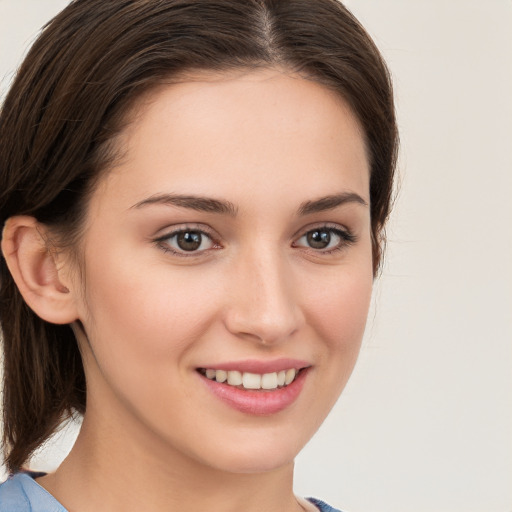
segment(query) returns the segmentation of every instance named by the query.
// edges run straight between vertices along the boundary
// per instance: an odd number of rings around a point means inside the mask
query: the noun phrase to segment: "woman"
[[[4,444],[7,466],[13,475],[0,488],[0,510],[213,510],[335,510],[320,501],[293,496],[293,459],[321,424],[341,392],[355,364],[364,328],[373,279],[380,264],[384,225],[389,212],[397,141],[391,86],[384,62],[367,34],[347,10],[335,0],[207,0],[77,0],[48,24],[25,60],[6,99],[0,119],[0,207],[2,224],[1,323],[4,341]],[[20,472],[32,453],[72,414],[84,415],[81,431],[70,454],[54,474]]]

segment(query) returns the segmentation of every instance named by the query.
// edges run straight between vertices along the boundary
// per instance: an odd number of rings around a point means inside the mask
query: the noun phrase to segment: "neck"
[[[254,512],[263,510],[302,511],[293,494],[293,463],[268,471],[256,473],[233,473],[206,466],[182,453],[161,445],[136,431],[111,432],[96,427],[87,414],[81,431],[71,452],[56,472],[37,480],[70,511],[97,512],[120,510],[127,512],[145,510],[153,512],[173,511],[188,512],[203,510],[211,512],[232,512],[237,511]]]

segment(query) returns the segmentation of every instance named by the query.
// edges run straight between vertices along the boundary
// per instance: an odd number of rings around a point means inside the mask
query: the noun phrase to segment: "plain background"
[[[400,163],[401,188],[390,227],[387,262],[382,276],[376,284],[372,309],[360,361],[345,392],[323,427],[297,459],[296,493],[317,496],[350,512],[512,512],[512,204],[512,0],[350,0],[347,4],[372,35],[388,61],[394,78],[402,143]],[[68,3],[64,0],[0,0],[0,94],[5,92],[14,71],[41,25]],[[75,431],[73,427],[59,435],[33,462],[33,468],[53,469],[69,448]]]

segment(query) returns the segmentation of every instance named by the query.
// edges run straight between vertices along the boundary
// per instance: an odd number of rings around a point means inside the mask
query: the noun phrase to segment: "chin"
[[[207,457],[207,464],[219,470],[231,473],[248,474],[271,472],[293,464],[295,458],[307,441],[289,434],[277,436],[263,429],[256,434],[248,432],[244,439],[227,439],[218,444],[208,446],[205,444],[202,451],[199,455],[204,462]]]
[[[275,451],[270,448],[262,452],[260,449],[257,454],[250,452],[234,454],[224,458],[215,462],[215,467],[220,470],[226,472],[240,474],[255,474],[272,472],[293,464],[296,453],[291,451],[288,453],[281,450]]]

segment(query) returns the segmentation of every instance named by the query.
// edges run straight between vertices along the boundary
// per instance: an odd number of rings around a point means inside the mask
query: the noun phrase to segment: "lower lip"
[[[204,375],[198,374],[210,391],[222,401],[231,407],[243,413],[257,415],[269,415],[277,413],[287,408],[297,399],[303,388],[306,376],[308,372],[309,368],[302,370],[293,382],[287,386],[274,390],[269,391],[263,390],[259,391],[242,389],[208,379]]]

